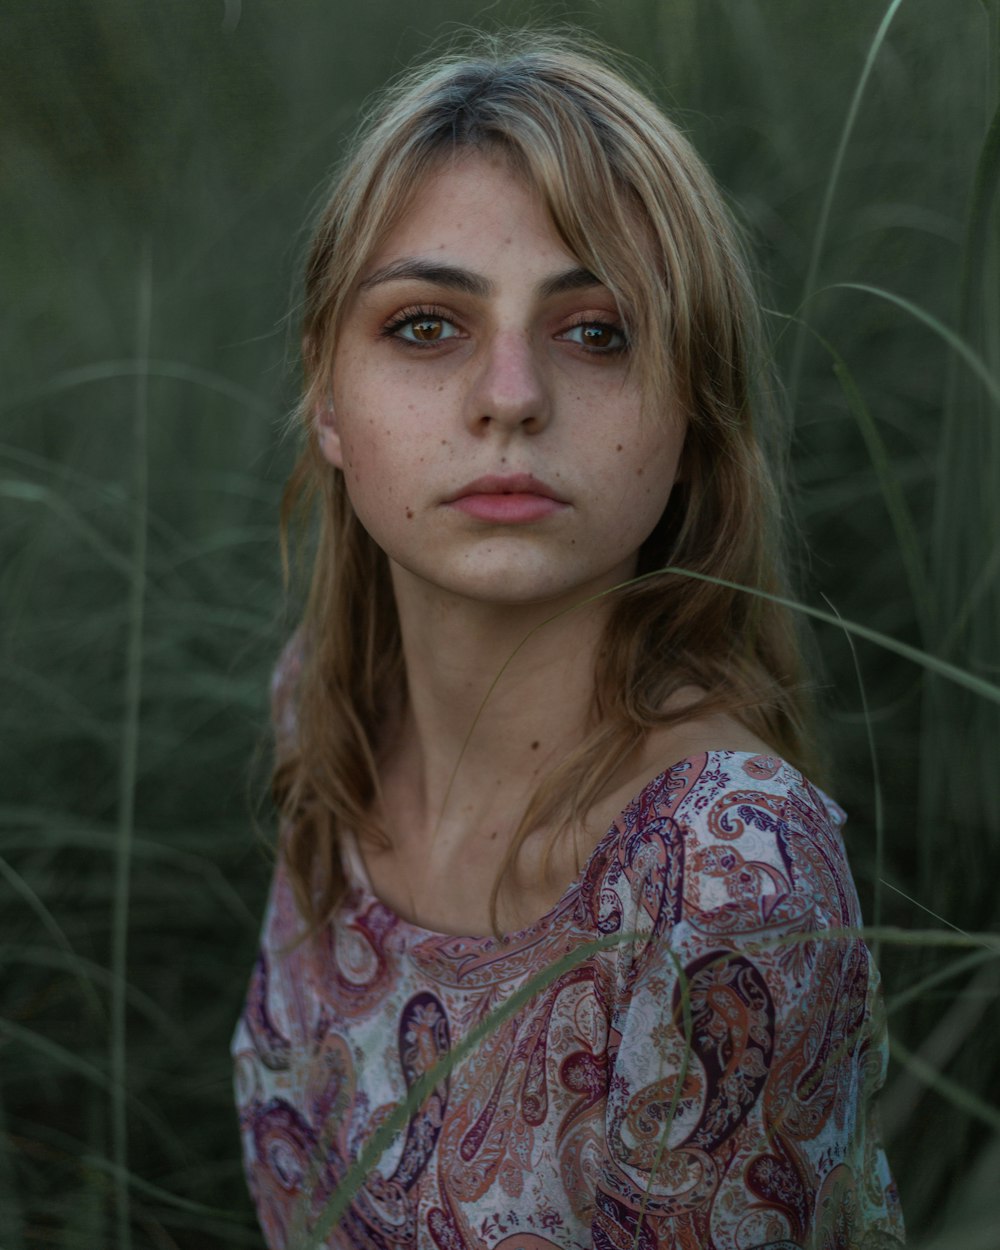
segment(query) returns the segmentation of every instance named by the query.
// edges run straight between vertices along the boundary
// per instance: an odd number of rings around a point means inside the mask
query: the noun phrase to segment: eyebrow
[[[493,289],[493,284],[483,276],[462,268],[416,258],[402,258],[377,270],[362,281],[359,289],[363,290],[389,282],[407,280],[420,280],[478,297],[487,297]],[[578,266],[549,276],[537,285],[538,294],[543,298],[592,287],[604,285],[592,272],[583,267]]]

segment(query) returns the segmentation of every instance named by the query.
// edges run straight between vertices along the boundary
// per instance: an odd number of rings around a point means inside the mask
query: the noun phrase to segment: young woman
[[[803,775],[812,753],[794,621],[769,599],[726,586],[782,588],[774,482],[749,394],[755,369],[753,302],[721,197],[687,142],[649,101],[598,59],[534,34],[423,68],[394,89],[369,120],[330,195],[313,243],[305,288],[303,446],[286,505],[316,504],[319,527],[308,606],[276,672],[276,786],[283,832],[259,958],[233,1048],[247,1174],[268,1246],[717,1249],[896,1245],[903,1227],[872,1114],[886,1059],[875,968],[864,944],[845,931],[861,922],[840,833],[844,813]]]

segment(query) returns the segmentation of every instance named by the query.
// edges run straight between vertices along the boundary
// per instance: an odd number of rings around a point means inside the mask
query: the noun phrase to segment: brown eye
[[[605,348],[612,345],[614,333],[610,326],[599,325],[583,326],[582,338],[585,345],[593,347]]]
[[[411,311],[404,311],[400,316],[386,326],[382,333],[388,336],[394,337],[412,345],[431,346],[459,336],[459,332],[449,318],[427,311]]]
[[[585,322],[573,326],[560,336],[596,353],[611,354],[625,350],[627,343],[626,335],[619,327],[609,323],[599,322]]]
[[[442,321],[436,318],[424,318],[411,322],[413,337],[418,340],[425,342],[435,341],[441,337],[443,328]]]

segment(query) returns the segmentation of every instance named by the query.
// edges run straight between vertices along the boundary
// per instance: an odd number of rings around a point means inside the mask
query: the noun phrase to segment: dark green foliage
[[[260,1246],[241,1177],[227,1047],[249,972],[268,873],[267,678],[286,627],[279,586],[275,506],[292,451],[280,432],[296,391],[295,306],[303,221],[366,96],[427,46],[462,27],[570,20],[642,59],[644,81],[686,127],[731,195],[756,249],[781,372],[794,403],[801,598],[923,649],[996,685],[1000,680],[1000,426],[996,399],[943,331],[1000,377],[1000,264],[997,223],[1000,6],[996,0],[903,0],[878,48],[847,144],[818,253],[813,246],[840,134],[888,0],[594,0],[556,4],[267,0],[9,0],[0,47],[0,165],[4,170],[0,264],[4,277],[0,454],[0,632],[2,767],[0,806],[0,1247],[122,1247],[140,1248]],[[839,630],[817,627],[836,796],[850,812],[849,847],[868,915],[907,929],[996,933],[1000,924],[1000,795],[997,788],[998,705],[862,641],[857,656],[871,718],[866,728],[851,648]],[[880,947],[897,1053],[884,1102],[890,1152],[915,1243],[992,1249],[1000,1217],[998,960],[925,942]],[[127,690],[129,637],[141,641],[140,688]],[[116,997],[115,915],[128,987]],[[869,726],[880,766],[882,829],[869,744]],[[860,284],[913,302],[924,320]],[[814,289],[803,292],[813,253],[818,256]],[[116,1044],[126,1083],[115,1095]]]

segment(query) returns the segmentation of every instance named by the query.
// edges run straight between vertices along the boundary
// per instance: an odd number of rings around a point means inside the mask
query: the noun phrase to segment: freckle
[[[637,474],[638,476],[642,476],[644,471],[645,470],[641,467],[640,466],[637,470]]]
[[[490,835],[490,840],[495,840],[497,836],[497,831],[494,830]]]
[[[443,446],[447,446],[448,444],[447,440],[445,439],[441,439],[439,443]]]
[[[533,751],[539,749],[540,743],[537,739],[531,743],[531,748]]]
[[[505,456],[501,457],[501,464],[506,464],[507,462],[507,458],[508,457]]]
[[[621,452],[623,448],[621,444],[619,444],[615,447],[617,452]]]
[[[413,519],[414,514],[411,508],[406,508],[406,515],[407,519]]]

